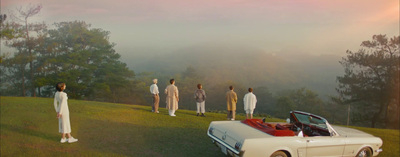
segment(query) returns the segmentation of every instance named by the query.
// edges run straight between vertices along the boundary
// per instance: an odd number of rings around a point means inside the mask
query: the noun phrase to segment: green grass
[[[45,98],[1,97],[1,130],[0,134],[1,144],[1,156],[135,156],[139,157],[146,156],[200,156],[213,157],[224,156],[216,146],[212,144],[206,133],[209,123],[216,120],[225,120],[227,115],[218,113],[206,113],[207,117],[199,117],[195,116],[195,111],[179,110],[176,113],[177,117],[172,117],[168,116],[168,112],[165,108],[161,108],[159,114],[151,113],[151,106],[130,105],[85,101],[69,100],[69,105],[72,131],[72,135],[80,140],[76,143],[68,144],[59,144],[60,136],[58,132],[58,122],[53,104],[53,99]],[[399,132],[395,130],[364,128],[356,128],[383,138],[384,143],[383,148],[384,152],[379,156],[398,156],[399,152]],[[268,121],[284,121],[280,119],[268,119]],[[238,116],[237,119],[244,119],[244,116]]]
[[[399,157],[400,155],[400,142],[399,137],[400,139],[399,130],[385,129],[370,128],[360,127],[355,127],[351,126],[349,127],[354,128],[365,132],[381,138],[383,142],[383,147],[382,145],[383,152],[378,155],[381,157]]]

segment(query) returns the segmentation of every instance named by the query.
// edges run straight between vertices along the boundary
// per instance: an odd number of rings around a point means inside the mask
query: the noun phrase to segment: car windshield
[[[298,113],[295,112],[294,114],[296,118],[297,118],[300,123],[311,125],[317,126],[321,128],[327,129],[328,128],[326,124],[324,119],[320,119],[320,118],[309,115]]]

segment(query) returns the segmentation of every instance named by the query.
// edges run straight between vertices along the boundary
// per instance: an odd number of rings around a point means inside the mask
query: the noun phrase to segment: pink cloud
[[[267,22],[272,23],[344,23],[356,20],[365,19],[365,13],[374,13],[381,12],[389,5],[394,4],[383,3],[371,0],[333,1],[305,0],[167,0],[112,0],[98,0],[94,1],[84,0],[24,0],[20,1],[10,0],[2,0],[2,8],[8,8],[19,5],[40,3],[43,4],[42,15],[50,19],[73,19],[73,18],[109,21],[120,22],[172,21],[193,22],[253,21]],[[378,20],[385,16],[372,15]]]

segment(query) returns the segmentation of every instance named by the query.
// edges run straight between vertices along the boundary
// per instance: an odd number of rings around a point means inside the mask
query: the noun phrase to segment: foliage
[[[12,36],[10,32],[11,30],[9,29],[9,25],[10,24],[6,23],[5,22],[7,18],[7,15],[5,14],[0,14],[0,38],[2,39],[13,38],[9,36]]]
[[[14,38],[15,37],[17,33],[16,30],[15,31],[11,25],[13,24],[5,21],[8,19],[6,14],[0,14],[0,39],[10,40]],[[5,58],[2,55],[1,58],[0,58],[1,59]],[[1,9],[0,11],[1,13]],[[1,64],[1,60],[0,61]]]
[[[134,76],[134,72],[128,69],[125,64],[119,61],[120,55],[112,48],[116,45],[109,42],[109,32],[96,28],[90,28],[90,25],[83,22],[75,21],[73,22],[64,22],[56,23],[54,29],[39,29],[44,33],[35,33],[40,35],[35,41],[31,38],[30,42],[33,43],[32,50],[34,57],[27,57],[26,55],[29,50],[25,47],[24,40],[14,40],[10,46],[17,48],[18,52],[15,53],[13,57],[7,58],[4,62],[4,66],[9,75],[6,80],[7,90],[9,95],[13,95],[12,91],[24,90],[23,87],[26,80],[27,66],[32,60],[34,65],[30,70],[35,69],[34,79],[28,79],[34,82],[35,89],[37,89],[39,96],[52,97],[54,90],[54,86],[58,81],[66,82],[67,86],[67,91],[70,98],[84,99],[114,102],[127,102],[126,98],[134,96],[136,91],[132,90],[137,82],[133,80]],[[25,94],[16,94],[23,96]],[[138,101],[142,100],[138,97]]]
[[[282,115],[286,116],[285,113],[288,113],[293,110],[298,110],[325,116],[328,115],[325,111],[324,106],[324,102],[319,98],[317,94],[312,91],[305,88],[299,88],[301,89],[283,91],[279,93],[276,99],[276,103],[275,110],[273,115],[274,115],[281,118],[288,118],[286,117],[282,117]]]
[[[11,23],[7,23],[5,28],[0,31],[6,35],[1,37],[7,39],[6,45],[13,48],[17,50],[14,55],[15,60],[11,61],[13,65],[5,64],[14,70],[13,72],[9,72],[5,69],[4,72],[7,76],[3,78],[10,79],[16,78],[14,75],[19,75],[21,80],[16,84],[10,84],[14,86],[20,84],[19,88],[21,88],[22,96],[29,94],[36,97],[35,80],[34,75],[38,72],[34,66],[38,52],[39,54],[37,47],[42,44],[44,36],[46,36],[46,25],[43,23],[29,23],[30,18],[34,16],[39,13],[42,7],[40,4],[36,6],[28,6],[24,9],[20,8],[17,9],[17,14],[12,14],[13,19],[14,19]],[[20,67],[18,68],[11,67],[14,65]],[[26,90],[31,89],[28,91]]]
[[[273,115],[274,114],[275,116],[275,111],[274,107],[276,103],[276,98],[273,96],[268,87],[260,86],[262,87],[257,87],[253,88],[253,93],[256,95],[257,99],[256,110],[253,112],[256,113],[262,114],[261,113]]]
[[[47,80],[47,84],[54,84],[59,81],[67,82],[69,95],[74,98],[85,98],[92,99],[100,98],[108,101],[117,102],[120,96],[126,96],[121,88],[128,88],[131,83],[129,79],[134,77],[134,73],[127,68],[125,63],[119,62],[120,55],[113,50],[114,45],[108,41],[109,32],[98,29],[90,29],[90,25],[83,22],[76,21],[72,22],[63,22],[55,24],[57,29],[49,30],[49,36],[46,42],[46,48],[45,61],[42,66],[46,67],[41,78]]]
[[[196,105],[194,97],[194,93],[197,88],[197,84],[204,82],[204,77],[197,72],[195,68],[189,66],[182,74],[180,78],[175,78],[180,81],[179,82],[180,102],[180,108],[185,109],[197,110],[196,109]],[[207,97],[207,92],[206,95]]]
[[[361,43],[362,48],[355,52],[347,50],[347,56],[342,59],[341,64],[343,65],[345,73],[344,76],[337,77],[339,84],[337,90],[341,98],[345,104],[350,104],[368,106],[368,108],[364,108],[359,110],[360,117],[370,115],[371,126],[375,127],[377,123],[386,124],[386,127],[390,127],[399,128],[399,94],[399,75],[400,69],[399,64],[400,54],[399,50],[400,42],[400,36],[394,37],[389,39],[384,35],[374,35],[371,41],[365,41]],[[361,107],[355,107],[356,110]]]

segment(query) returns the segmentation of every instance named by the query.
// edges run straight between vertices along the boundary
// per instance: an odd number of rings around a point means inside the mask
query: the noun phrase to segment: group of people
[[[55,93],[54,102],[54,106],[57,113],[57,117],[59,120],[59,132],[62,134],[61,143],[65,143],[66,142],[71,143],[79,141],[70,135],[71,130],[69,114],[69,110],[67,100],[68,99],[67,95],[64,91],[66,88],[66,84],[62,82],[56,83],[56,88],[57,92]],[[165,90],[166,98],[166,107],[169,111],[169,116],[176,116],[175,112],[178,108],[179,97],[179,93],[178,89],[175,85],[175,79],[170,79],[170,85],[167,86]],[[236,106],[237,100],[237,95],[234,91],[233,85],[229,87],[230,90],[226,93],[227,107],[228,112],[227,116],[228,120],[235,120]],[[194,98],[196,102],[197,108],[197,116],[205,117],[205,104],[206,96],[205,92],[202,88],[202,84],[198,84],[197,89],[194,93]],[[252,93],[254,89],[250,88],[248,89],[249,93],[244,96],[244,109],[246,112],[246,118],[253,118],[253,112],[256,106],[257,101],[256,96]],[[152,112],[159,113],[158,109],[159,107],[159,92],[157,84],[158,80],[153,78],[153,83],[150,87],[150,91],[152,95],[153,99],[152,108]]]
[[[166,107],[169,111],[169,116],[176,116],[175,112],[178,108],[179,97],[179,93],[178,89],[175,85],[175,80],[171,78],[170,85],[167,86],[165,90],[166,98]],[[237,95],[234,91],[233,85],[229,87],[230,90],[226,93],[227,109],[228,110],[227,115],[227,120],[235,120],[237,99]],[[253,89],[249,88],[247,94],[243,97],[244,105],[244,109],[246,113],[246,119],[252,119],[254,110],[256,106],[257,100],[256,96],[253,93]],[[198,84],[197,89],[194,93],[194,98],[196,102],[197,108],[197,116],[205,117],[205,104],[206,96],[205,92],[202,88],[202,84]],[[152,95],[153,100],[152,107],[152,112],[159,113],[158,109],[159,107],[159,99],[160,101],[158,86],[157,87],[158,80],[153,78],[153,83],[150,87],[150,92]]]
[[[257,100],[256,96],[253,93],[253,89],[249,87],[248,91],[247,95],[246,93],[243,99],[244,103],[244,110],[246,113],[246,119],[253,119],[253,113],[256,106]],[[235,120],[236,110],[237,99],[237,95],[235,91],[234,93],[234,88],[233,86],[229,86],[229,90],[230,89],[226,94],[227,106],[228,113],[227,111],[227,119],[230,120]]]
[[[169,111],[169,115],[172,116],[176,116],[175,113],[175,112],[178,108],[179,97],[179,93],[178,89],[175,85],[175,80],[173,79],[170,80],[170,85],[167,86],[165,90],[166,98],[166,107]],[[160,98],[159,97],[159,93],[158,86],[157,87],[158,80],[157,79],[153,79],[153,83],[150,87],[150,92],[152,95],[153,100],[152,107],[152,112],[157,113],[159,113],[158,109],[159,107],[159,102]]]

